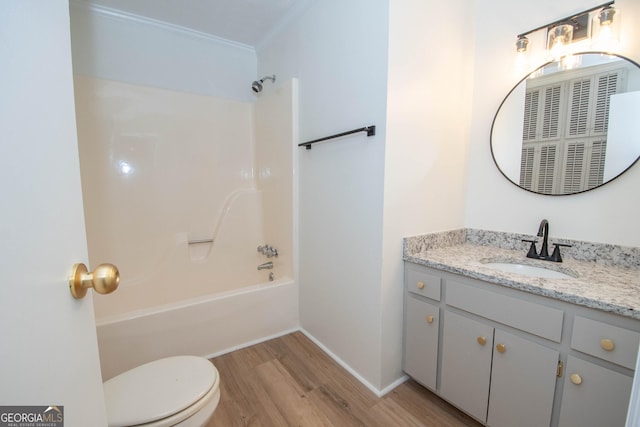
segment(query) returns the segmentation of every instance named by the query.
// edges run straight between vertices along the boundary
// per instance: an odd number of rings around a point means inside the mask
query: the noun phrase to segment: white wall
[[[436,3],[430,3],[419,0],[390,1],[389,58],[387,114],[387,136],[385,153],[384,208],[384,233],[381,312],[382,342],[382,386],[389,385],[401,375],[402,341],[402,302],[403,288],[402,237],[464,227],[464,209],[467,151],[471,110],[471,89],[473,65],[473,44],[468,42],[473,36],[474,0],[459,0]]]
[[[595,4],[586,0],[568,0],[561,2],[550,0],[525,1],[495,0],[489,8],[477,7],[475,39],[476,43],[473,108],[468,184],[465,222],[467,227],[533,234],[542,218],[550,220],[552,236],[632,246],[640,245],[637,219],[640,206],[640,166],[636,165],[618,179],[598,189],[577,195],[555,197],[532,194],[518,188],[504,179],[493,163],[489,147],[489,138],[492,119],[502,99],[521,77],[514,66],[516,35],[542,25],[591,7]],[[620,10],[622,21],[622,44],[620,53],[638,62],[640,58],[640,3],[636,0],[617,0],[615,6]]]
[[[384,391],[402,376],[402,238],[406,235],[463,227],[466,159],[469,135],[472,59],[473,1],[463,0],[434,5],[415,0],[390,2],[330,1],[316,2],[298,21],[263,45],[258,52],[259,74],[296,75],[300,80],[300,134],[303,141],[370,124],[377,124],[377,137],[354,136],[300,151],[300,306],[302,327],[376,389]]]
[[[161,25],[157,22],[95,6],[90,7],[71,1],[71,27],[74,74],[195,93],[251,102],[255,99],[249,85],[256,77],[256,54],[253,48],[178,27]]]
[[[377,135],[372,137],[360,134],[316,145],[310,150],[299,149],[300,254],[299,258],[300,302],[301,323],[304,329],[350,366],[366,381],[377,388],[381,386],[380,353],[382,222],[385,125],[386,107],[388,1],[325,0],[315,2],[295,21],[276,35],[258,51],[259,74],[277,74],[279,78],[298,77],[300,93],[299,106],[299,131],[301,142],[368,125],[377,125]]]

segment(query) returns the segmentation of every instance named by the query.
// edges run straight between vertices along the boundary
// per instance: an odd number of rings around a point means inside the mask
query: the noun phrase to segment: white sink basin
[[[484,265],[490,268],[509,273],[513,273],[529,277],[552,278],[560,279],[569,278],[574,278],[574,276],[561,272],[541,267],[517,263],[499,262],[486,262]]]

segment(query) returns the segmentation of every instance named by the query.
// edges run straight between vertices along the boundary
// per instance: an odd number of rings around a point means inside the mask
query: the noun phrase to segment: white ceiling
[[[254,47],[282,20],[306,0],[75,0],[82,3],[96,5],[177,25]]]

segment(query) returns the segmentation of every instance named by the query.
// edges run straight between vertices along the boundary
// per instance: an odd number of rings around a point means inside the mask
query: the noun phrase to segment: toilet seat
[[[107,410],[108,426],[115,427],[144,425],[153,426],[170,426],[192,416],[208,404],[217,405],[219,398],[219,375],[213,364],[206,359],[193,356],[176,356],[154,361],[137,367],[106,381],[103,385]]]

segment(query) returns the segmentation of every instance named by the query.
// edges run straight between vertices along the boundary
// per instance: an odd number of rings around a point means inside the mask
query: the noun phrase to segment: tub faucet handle
[[[258,252],[268,257],[268,258],[275,257],[273,256],[278,257],[278,250],[270,245],[268,244],[264,244],[266,245],[258,246],[257,248]]]
[[[557,243],[553,243],[554,247],[553,253],[549,259],[550,261],[557,262],[562,262],[562,258],[560,252],[560,247],[570,247],[573,245]]]

